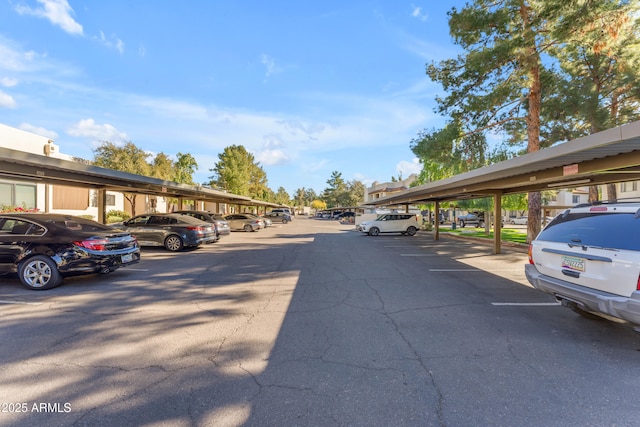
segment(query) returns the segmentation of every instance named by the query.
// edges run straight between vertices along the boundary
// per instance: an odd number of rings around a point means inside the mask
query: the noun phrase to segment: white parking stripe
[[[43,303],[26,302],[20,301],[16,301],[0,300],[0,304],[13,304],[32,305],[40,305]]]
[[[442,255],[435,253],[431,253],[433,254],[402,254],[399,256],[408,257],[413,257],[430,256],[440,256]]]
[[[495,302],[490,304],[497,306],[556,306],[561,305],[560,302],[542,303],[499,303]]]

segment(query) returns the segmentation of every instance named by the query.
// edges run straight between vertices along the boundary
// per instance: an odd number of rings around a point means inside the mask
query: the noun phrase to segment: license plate
[[[586,259],[578,257],[564,255],[562,258],[562,268],[575,271],[584,272],[586,265]]]
[[[133,260],[133,255],[131,254],[125,254],[121,256],[122,263],[126,263],[134,261]]]

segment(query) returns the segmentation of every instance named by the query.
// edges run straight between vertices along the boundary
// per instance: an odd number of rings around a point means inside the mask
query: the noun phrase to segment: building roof
[[[148,194],[166,197],[183,198],[207,201],[250,205],[265,204],[262,202],[253,200],[249,197],[233,194],[199,185],[189,185],[100,167],[78,162],[56,158],[0,147],[0,178],[32,182],[40,182],[48,184],[63,185],[142,194]]]
[[[414,187],[400,193],[381,198],[367,203],[380,206],[456,200],[485,197],[500,194],[510,194],[534,191],[627,181],[640,180],[640,120],[626,125],[614,128],[528,154],[441,180]]]

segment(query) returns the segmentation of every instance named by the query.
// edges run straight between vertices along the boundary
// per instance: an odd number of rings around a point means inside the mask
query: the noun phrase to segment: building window
[[[27,209],[36,208],[36,185],[20,184],[0,183],[0,206],[12,206],[28,208]]]
[[[578,195],[572,195],[572,203],[575,204],[581,203],[580,202],[580,196]]]
[[[116,202],[115,201],[115,195],[111,194],[107,194],[105,198],[106,198],[106,205],[109,206],[115,206]]]
[[[637,181],[632,181],[630,182],[622,182],[621,185],[621,192],[628,192],[637,191]]]

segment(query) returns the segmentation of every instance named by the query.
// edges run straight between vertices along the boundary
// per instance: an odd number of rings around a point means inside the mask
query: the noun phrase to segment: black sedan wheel
[[[164,245],[167,250],[172,251],[180,251],[183,247],[184,245],[182,240],[179,236],[175,235],[169,235],[165,240]]]
[[[285,219],[283,219],[282,222],[282,224],[286,224],[288,221]]]
[[[54,261],[46,255],[37,255],[22,262],[19,266],[18,272],[20,281],[28,288],[34,290],[44,290],[53,288],[59,285],[62,281],[62,277],[58,270]]]

